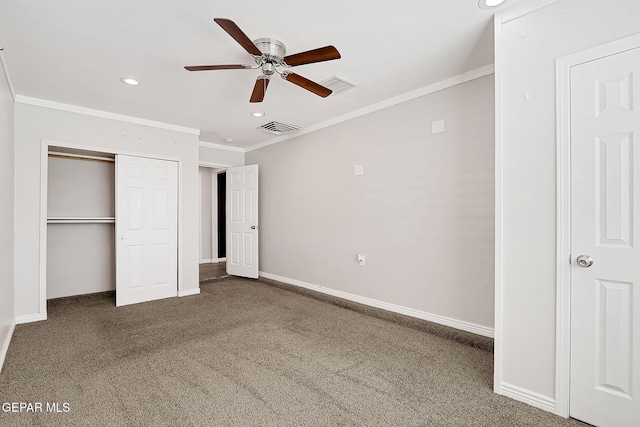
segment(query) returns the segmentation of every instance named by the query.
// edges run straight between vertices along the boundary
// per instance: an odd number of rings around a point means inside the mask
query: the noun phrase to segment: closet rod
[[[66,153],[51,151],[47,154],[52,157],[73,158],[88,160],[102,161],[109,162],[115,162],[115,158],[101,157],[98,156],[84,155],[70,153]]]

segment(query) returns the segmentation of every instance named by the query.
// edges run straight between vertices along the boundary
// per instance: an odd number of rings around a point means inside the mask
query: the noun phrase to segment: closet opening
[[[115,237],[115,154],[52,146],[48,146],[47,171],[46,230],[47,237],[46,254],[46,300],[66,297],[115,291],[116,284]]]

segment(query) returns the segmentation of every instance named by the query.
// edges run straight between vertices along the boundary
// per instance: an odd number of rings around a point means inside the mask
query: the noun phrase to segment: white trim
[[[211,175],[211,224],[210,222],[211,230],[211,256],[218,257],[218,214],[217,210],[218,206],[218,190],[217,186],[218,174],[213,172]]]
[[[451,327],[468,332],[487,337],[493,338],[494,334],[494,330],[488,327],[443,316],[429,313],[418,310],[348,293],[294,279],[288,278],[265,272],[260,271],[259,276],[265,278],[308,289],[354,302],[396,313],[397,313]]]
[[[211,201],[211,256],[218,255],[218,236],[217,213],[218,202],[217,199],[217,180],[218,174],[226,171],[226,166],[220,166],[212,163],[202,162],[198,166],[215,170],[211,175],[212,196]],[[199,215],[199,264],[218,262],[218,258],[206,259],[202,259],[202,232],[203,228],[202,207],[202,188],[201,183],[202,179],[202,175],[199,169],[199,192],[198,209]],[[213,197],[214,190],[216,197]]]
[[[184,290],[178,291],[178,297],[180,297],[191,296],[200,294],[200,288],[196,288],[194,289]]]
[[[283,135],[263,143],[254,145],[245,149],[246,153],[297,137],[350,120],[405,102],[439,91],[493,74],[495,68],[491,64],[429,85],[388,99],[355,111],[340,116],[302,129],[290,135]]]
[[[530,1],[525,1],[504,9],[501,14],[502,14],[502,24],[507,23],[514,20],[557,2],[559,0],[528,0]]]
[[[15,102],[17,103],[47,108],[62,111],[118,121],[152,127],[194,135],[200,135],[200,130],[151,120],[88,108],[84,107],[52,101],[20,95],[15,95]]]
[[[569,417],[570,363],[570,293],[571,267],[568,261],[571,250],[571,192],[570,146],[569,142],[570,134],[570,96],[568,92],[570,87],[569,67],[564,58],[557,58],[556,63],[556,137],[557,144],[556,148],[557,206],[556,216],[557,230],[556,242],[557,246],[556,255],[556,356],[555,394],[556,398],[556,414],[565,417]]]
[[[503,255],[503,163],[502,159],[503,143],[503,54],[502,31],[502,15],[499,11],[494,17],[494,29],[495,75],[495,165],[495,216],[494,237],[495,265],[494,325],[495,330],[494,347],[494,392],[502,394],[500,389],[502,382],[502,307],[503,271],[502,261]]]
[[[200,261],[201,264],[208,263],[215,263],[226,262],[226,257],[222,257],[224,258],[220,258],[206,259]]]
[[[8,85],[14,103],[16,99],[16,95],[13,83],[9,69],[7,59],[4,52],[4,45],[0,39],[0,64],[1,62],[5,73],[6,81]]]
[[[40,215],[39,258],[39,311],[38,315],[22,316],[27,318],[35,316],[45,317],[42,319],[31,320],[31,321],[46,320],[47,312],[46,294],[47,284],[47,248],[48,228],[47,224],[48,220],[48,150],[49,144],[45,141],[41,139],[41,152],[40,181]]]
[[[236,152],[245,153],[246,149],[240,147],[230,146],[214,143],[203,141],[199,141],[198,145],[202,147],[208,148],[212,148],[222,150]]]
[[[48,139],[44,139],[40,141],[45,143],[49,146],[61,147],[62,148],[74,149],[97,152],[112,154],[116,156],[119,155],[124,155],[161,160],[166,160],[178,162],[181,161],[179,157],[154,154],[146,152],[123,150],[115,149],[111,147],[94,146],[64,142]]]
[[[226,169],[221,171],[217,171],[216,174],[224,172],[228,168],[233,167],[233,165],[210,162],[207,162],[199,161],[198,165],[200,166],[198,167],[205,167],[214,168],[218,169],[219,168]]]
[[[198,209],[199,225],[198,229],[199,261],[200,264],[204,263],[208,260],[202,258],[203,251],[202,244],[202,229],[203,231],[202,222],[202,177],[203,173],[199,166],[198,171]]]
[[[4,336],[0,336],[0,372],[1,374],[4,362],[12,337],[16,323],[14,319],[6,329],[6,333]]]
[[[15,321],[16,325],[30,323],[47,320],[47,316],[46,313],[44,314],[34,314],[30,315],[18,316]]]
[[[552,413],[555,411],[556,403],[552,398],[516,386],[503,382],[500,386],[503,395],[518,401],[528,404],[532,406]]]
[[[640,47],[640,33],[563,57],[556,60],[556,70],[557,174],[557,202],[556,295],[556,368],[555,387],[556,405],[555,414],[568,417],[570,413],[570,364],[571,268],[568,262],[571,252],[571,199],[570,118],[570,68],[580,64]]]
[[[183,160],[176,160],[178,164],[178,184],[177,188],[178,194],[178,217],[177,219],[178,223],[177,225],[178,241],[177,253],[178,273],[177,281],[178,295],[184,287],[184,264],[183,260],[184,248],[184,236],[185,234],[183,229],[184,207],[183,194],[184,196],[183,186],[185,185]]]

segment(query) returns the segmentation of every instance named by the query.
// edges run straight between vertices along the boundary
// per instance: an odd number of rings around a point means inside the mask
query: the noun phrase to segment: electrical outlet
[[[363,175],[363,165],[355,165],[354,171],[356,176]]]

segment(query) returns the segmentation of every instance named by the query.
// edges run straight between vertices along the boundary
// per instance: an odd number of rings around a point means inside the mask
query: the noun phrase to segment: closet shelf
[[[86,224],[109,223],[115,223],[115,217],[47,217],[47,224]]]

